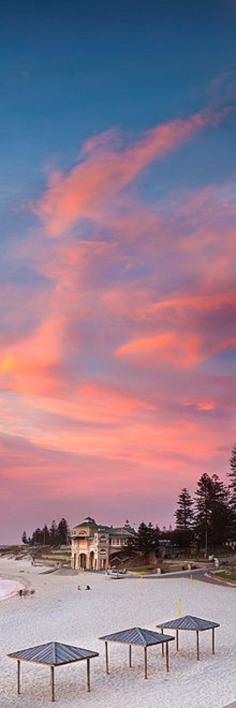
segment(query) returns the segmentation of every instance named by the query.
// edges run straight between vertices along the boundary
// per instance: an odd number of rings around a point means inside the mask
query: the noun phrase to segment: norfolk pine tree
[[[230,471],[228,474],[230,481],[229,487],[230,493],[230,498],[229,503],[235,517],[236,519],[236,446],[235,444],[232,450],[230,461]]]

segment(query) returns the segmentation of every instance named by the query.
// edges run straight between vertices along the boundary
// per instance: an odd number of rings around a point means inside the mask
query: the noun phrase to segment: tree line
[[[46,524],[41,528],[36,528],[33,532],[31,537],[27,535],[25,530],[22,536],[22,541],[24,544],[35,545],[51,545],[55,546],[66,545],[70,542],[70,533],[69,526],[67,521],[64,517],[59,521],[58,526],[54,520],[53,520],[49,529]]]
[[[236,444],[232,450],[230,461],[230,468],[228,473],[229,483],[225,484],[216,474],[210,475],[204,472],[198,481],[193,497],[185,486],[179,494],[175,513],[176,525],[175,529],[161,532],[158,526],[154,527],[150,522],[147,526],[143,521],[140,525],[136,537],[130,541],[130,547],[140,552],[147,558],[153,553],[158,556],[160,549],[161,542],[167,542],[183,551],[189,552],[191,548],[198,552],[204,552],[205,556],[223,547],[227,541],[236,542]]]

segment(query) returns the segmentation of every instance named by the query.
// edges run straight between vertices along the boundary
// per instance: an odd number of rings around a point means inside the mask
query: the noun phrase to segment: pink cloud
[[[19,399],[13,402],[15,414],[9,438],[13,440],[16,434],[19,441],[27,440],[29,447],[29,463],[24,474],[28,477],[32,462],[34,449],[50,451],[50,454],[77,455],[82,468],[88,458],[99,460],[99,467],[101,471],[98,476],[97,485],[103,483],[102,460],[109,462],[107,473],[112,479],[114,466],[119,461],[128,463],[134,467],[130,472],[135,480],[140,479],[141,488],[145,487],[145,477],[143,477],[143,466],[149,471],[154,484],[157,468],[161,472],[168,469],[171,459],[175,458],[175,469],[181,471],[181,464],[187,469],[194,449],[195,464],[201,465],[204,460],[218,457],[215,434],[220,432],[221,422],[205,427],[204,420],[191,418],[182,411],[181,417],[177,418],[173,415],[167,418],[162,409],[139,402],[134,409],[132,404],[124,414],[113,415],[111,407],[105,410],[98,424],[98,398],[92,398],[89,414],[85,404],[85,415],[83,415],[83,399],[81,403],[81,421],[87,421],[87,425],[77,426],[72,425],[73,415],[73,408],[64,411],[60,409],[60,402],[55,416],[47,423],[47,406],[50,412],[50,403],[40,410],[40,400],[38,409],[35,402],[23,398],[19,409]],[[84,477],[80,482],[81,491],[88,489],[91,481]],[[74,421],[78,419],[80,403],[75,410]],[[227,434],[227,440],[233,432],[230,424]],[[95,400],[95,410],[94,417],[92,408],[93,400]],[[66,418],[59,418],[64,413],[69,413]],[[97,476],[96,461],[94,473]],[[47,474],[46,467],[42,474]],[[25,418],[22,423],[22,412]],[[66,457],[63,464],[66,466]]]
[[[210,412],[216,410],[217,406],[216,402],[212,400],[193,400],[185,399],[183,403],[185,407],[186,406],[197,410],[205,412]]]
[[[56,392],[58,385],[60,389],[60,379],[56,377],[56,368],[62,363],[63,353],[63,332],[64,324],[63,317],[55,314],[47,319],[33,332],[27,335],[11,346],[6,346],[0,347],[0,371],[2,384],[2,388],[6,390],[11,390],[36,393],[41,393]]]
[[[153,313],[164,310],[172,310],[176,313],[186,310],[191,312],[195,311],[203,313],[209,311],[220,310],[226,306],[233,309],[236,309],[236,294],[233,290],[228,292],[207,293],[192,295],[190,294],[184,297],[179,297],[162,300],[152,305],[151,308]]]
[[[58,394],[56,398],[51,395],[49,391],[47,396],[38,394],[37,396],[27,393],[21,398],[24,408],[29,411],[29,417],[35,417],[35,411],[43,415],[50,414],[54,416],[56,428],[61,423],[56,418],[64,418],[69,424],[70,420],[76,422],[83,424],[92,425],[122,426],[131,420],[148,415],[158,410],[158,404],[149,399],[129,390],[129,389],[105,383],[92,381],[85,381],[79,385],[71,387],[70,395],[68,398],[68,392],[62,397]],[[8,412],[9,417],[13,412],[11,408],[11,413]]]
[[[24,506],[22,479],[31,484],[29,498],[39,496],[42,504],[59,497],[78,505],[95,496],[97,505],[128,494],[132,506],[134,491],[141,507],[143,500],[168,496],[170,481],[174,497],[183,484],[193,484],[204,468],[225,472],[228,453],[234,434],[235,405],[232,373],[209,359],[236,346],[233,326],[236,306],[234,289],[235,269],[235,207],[233,203],[234,185],[212,185],[203,190],[171,194],[150,204],[142,202],[132,182],[150,164],[212,124],[213,117],[203,113],[188,120],[175,121],[147,132],[140,140],[128,145],[111,132],[91,139],[82,149],[80,162],[67,173],[52,173],[48,186],[35,208],[42,224],[10,252],[10,261],[16,271],[20,267],[19,285],[2,290],[4,335],[0,341],[1,414],[0,432],[8,438],[9,446],[3,445],[1,463],[3,472],[8,469],[8,501],[15,483]],[[22,278],[22,262],[24,275],[27,266],[30,276],[27,288]],[[82,216],[87,224],[77,223]],[[51,240],[48,234],[61,236]]]
[[[124,359],[130,358],[137,361],[142,364],[146,362],[150,362],[157,367],[160,361],[166,362],[174,366],[184,368],[194,366],[201,360],[200,343],[199,339],[195,334],[187,336],[181,341],[177,333],[173,332],[163,332],[159,334],[141,338],[133,339],[117,348],[114,355],[119,358]]]
[[[73,168],[67,175],[58,170],[51,172],[47,192],[33,209],[42,221],[48,233],[53,236],[61,234],[76,223],[79,219],[92,216],[106,202],[118,194],[133,181],[142,170],[148,165],[190,139],[195,133],[205,129],[222,119],[224,114],[202,111],[187,119],[177,119],[156,127],[146,132],[143,138],[130,146],[118,149],[111,144],[110,135],[103,134],[101,138],[97,137],[88,143],[85,152],[86,159]]]

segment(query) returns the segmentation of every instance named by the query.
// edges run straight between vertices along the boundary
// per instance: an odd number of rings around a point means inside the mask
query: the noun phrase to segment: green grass
[[[57,559],[70,559],[71,557],[71,552],[56,550],[45,549],[45,550],[46,551],[42,550],[37,555],[38,558],[42,558],[49,557],[56,560]]]
[[[217,577],[219,577],[226,581],[232,582],[236,584],[236,567],[232,567],[232,568],[225,570],[221,570],[214,575]]]
[[[49,551],[49,555],[51,555],[53,557],[61,557],[66,558],[71,557],[71,552],[63,551],[59,551],[59,550],[57,551],[53,551],[50,553]],[[43,553],[42,551],[42,555],[44,555]]]
[[[147,565],[143,566],[136,566],[129,569],[130,571],[140,573],[146,573],[155,572],[156,570],[156,568],[150,565]]]
[[[54,564],[57,563],[61,563],[65,564],[70,565],[71,561],[71,554],[68,554],[65,552],[44,551],[46,552],[38,554],[34,557],[35,562],[42,562],[40,563],[49,562]]]

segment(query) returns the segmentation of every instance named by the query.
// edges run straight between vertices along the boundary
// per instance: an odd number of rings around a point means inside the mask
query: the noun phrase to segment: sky
[[[231,448],[235,442],[236,302],[235,278],[236,170],[235,159],[236,57],[236,0],[207,0],[194,3],[171,0],[122,1],[49,0],[44,4],[31,0],[2,0],[0,37],[1,125],[1,158],[0,197],[1,221],[0,298],[0,544],[19,541],[22,533],[64,515],[72,525],[88,514],[101,523],[152,522],[161,525],[172,523],[177,496],[184,485],[192,492],[203,471],[226,479]]]

